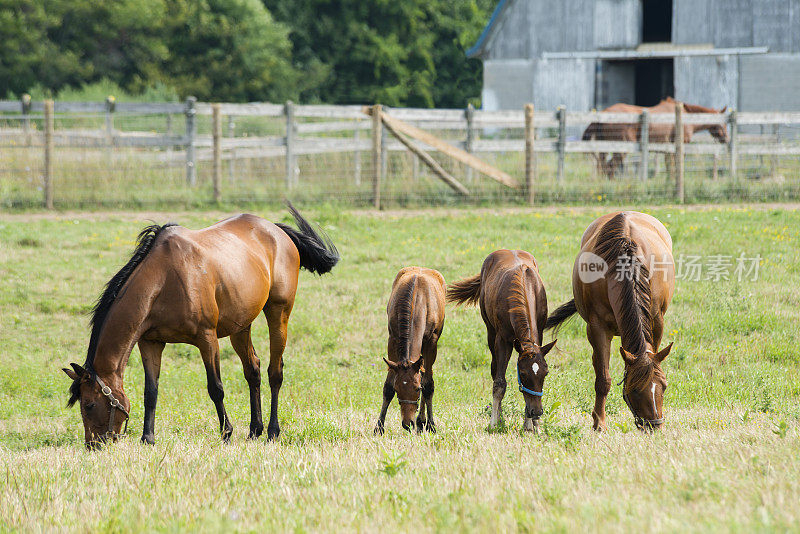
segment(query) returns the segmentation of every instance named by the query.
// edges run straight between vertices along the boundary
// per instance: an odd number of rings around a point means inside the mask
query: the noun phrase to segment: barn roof
[[[475,44],[469,49],[466,52],[467,57],[475,57],[479,55],[484,51],[484,47],[489,36],[494,26],[500,17],[501,13],[510,2],[509,0],[500,0],[494,10],[487,24]]]

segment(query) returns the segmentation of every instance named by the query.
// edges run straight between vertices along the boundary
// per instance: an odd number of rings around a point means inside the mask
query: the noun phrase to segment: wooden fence
[[[410,150],[409,143],[386,135],[387,123],[369,107],[256,103],[242,104],[202,103],[190,98],[182,103],[117,103],[111,97],[104,102],[34,102],[24,97],[21,101],[0,101],[0,143],[9,142],[33,147],[43,145],[44,171],[44,206],[53,207],[52,169],[58,162],[54,155],[55,147],[123,147],[160,149],[150,156],[165,164],[185,165],[187,186],[195,186],[198,162],[212,162],[215,201],[220,200],[222,161],[231,159],[285,157],[285,187],[290,189],[299,185],[296,158],[301,155],[341,152],[372,152],[371,180],[375,207],[379,207],[387,151]],[[557,157],[557,181],[563,181],[565,155],[569,153],[616,153],[640,155],[639,179],[646,180],[648,155],[654,153],[675,154],[676,160],[674,175],[676,201],[683,202],[684,155],[705,154],[727,159],[731,179],[736,180],[739,155],[800,155],[800,145],[798,141],[739,143],[739,132],[742,127],[757,126],[776,129],[781,126],[800,126],[800,112],[701,114],[682,113],[680,106],[675,114],[647,114],[584,112],[569,112],[562,107],[554,111],[536,111],[530,104],[519,110],[488,111],[473,109],[438,109],[382,108],[386,118],[398,123],[446,136],[457,130],[461,139],[446,142],[469,153],[518,152],[525,154],[524,177],[517,181],[520,194],[533,203],[537,181],[536,153],[555,153]],[[727,124],[730,138],[726,145],[715,142],[683,143],[683,135],[675,135],[675,143],[650,143],[648,133],[651,124],[675,124],[680,133],[687,124]],[[567,136],[568,129],[582,128],[593,122],[618,124],[639,123],[641,135],[637,142],[595,140],[585,141]],[[283,123],[283,135],[240,137],[223,136],[223,121],[227,119],[229,128],[240,117],[270,118]],[[167,117],[168,132],[125,131],[115,128],[115,118],[135,115],[162,115]],[[55,129],[54,118],[105,116],[102,129]],[[435,137],[416,139],[421,150],[445,152]],[[481,133],[508,129],[520,131],[518,138],[497,139]],[[210,134],[198,134],[198,116],[211,116]],[[182,132],[172,133],[173,116],[183,117]],[[33,120],[41,120],[43,132],[33,129]],[[472,164],[467,173],[488,171]],[[359,163],[354,171],[361,180]],[[370,136],[360,134],[371,130]]]

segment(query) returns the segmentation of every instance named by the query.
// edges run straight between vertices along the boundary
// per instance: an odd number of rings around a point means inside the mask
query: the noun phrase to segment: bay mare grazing
[[[443,276],[436,270],[412,266],[401,269],[394,280],[387,309],[389,334],[386,361],[388,370],[382,393],[383,401],[375,432],[382,435],[388,407],[396,392],[401,411],[402,427],[410,431],[421,399],[422,405],[416,420],[416,425],[419,432],[426,430],[435,432],[432,404],[434,391],[433,368],[437,354],[437,343],[443,329],[445,317],[445,282]]]
[[[615,336],[621,336],[620,353],[624,362],[623,397],[640,429],[656,429],[663,423],[663,397],[668,383],[661,364],[672,348],[672,343],[662,350],[658,351],[664,328],[664,317],[674,292],[675,273],[671,237],[662,223],[650,215],[630,211],[609,214],[595,220],[583,234],[580,252],[575,262],[572,277],[574,299],[556,309],[547,321],[547,328],[556,328],[577,312],[587,322],[587,336],[593,350],[592,359],[595,375],[596,400],[592,414],[594,430],[606,430],[605,402],[612,383],[609,370],[611,340]]]
[[[582,137],[584,141],[592,140],[636,142],[640,141],[641,123],[602,123],[596,122],[590,124],[584,132]],[[644,107],[621,103],[614,104],[602,112],[625,113],[634,113],[641,114],[645,109],[651,114],[670,114],[674,117],[677,102],[669,96],[653,107]],[[693,134],[699,131],[708,130],[712,136],[721,143],[727,143],[729,139],[727,129],[724,123],[715,122],[704,124],[684,124],[684,142],[690,142]],[[622,171],[625,157],[625,153],[613,153],[609,159],[606,153],[596,153],[598,171],[604,173],[608,179],[613,179],[616,174]],[[648,140],[652,143],[675,143],[675,126],[674,121],[669,123],[651,122],[648,126],[649,131]],[[689,113],[716,114],[724,114],[727,107],[718,110],[697,105],[684,103],[684,112]],[[664,154],[669,168],[673,164],[674,154]]]
[[[517,368],[517,382],[525,401],[524,429],[533,430],[543,413],[542,398],[545,378],[548,372],[548,367],[545,357],[557,341],[541,347],[541,343],[548,313],[545,289],[534,257],[526,251],[501,249],[490,254],[485,260],[479,274],[451,284],[447,292],[447,300],[455,303],[478,304],[487,330],[488,345],[492,355],[491,374],[493,381],[493,399],[491,419],[491,426],[496,428],[501,418],[501,405],[506,389],[506,372],[513,350],[518,351]]]
[[[135,251],[129,261],[109,282],[93,310],[91,334],[86,361],[82,366],[74,363],[65,372],[71,379],[69,406],[79,401],[87,446],[94,447],[105,441],[119,438],[124,421],[126,429],[131,404],[123,389],[123,374],[134,344],[138,343],[145,372],[143,442],[154,443],[154,423],[162,352],[166,343],[188,343],[199,348],[206,369],[208,392],[216,408],[223,440],[229,440],[233,428],[223,404],[224,391],[220,373],[219,338],[230,336],[232,346],[241,359],[250,392],[251,421],[249,435],[256,439],[263,431],[260,391],[260,363],[251,340],[251,324],[263,310],[269,326],[270,354],[268,373],[271,395],[268,438],[276,438],[280,431],[277,416],[278,395],[283,379],[282,357],[287,337],[287,326],[294,302],[300,267],[321,274],[329,272],[339,260],[339,254],[328,237],[318,232],[289,204],[299,230],[283,224],[275,224],[253,215],[238,215],[201,230],[190,230],[173,224],[148,226],[140,233]]]

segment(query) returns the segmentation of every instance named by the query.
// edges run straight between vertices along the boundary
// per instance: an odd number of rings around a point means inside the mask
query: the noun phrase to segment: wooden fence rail
[[[649,154],[667,154],[675,158],[675,200],[684,201],[683,162],[686,155],[708,155],[714,158],[715,174],[718,160],[726,161],[732,181],[738,180],[738,159],[742,156],[769,156],[774,167],[775,156],[800,156],[799,136],[777,136],[778,126],[800,128],[800,112],[730,112],[723,114],[573,112],[563,108],[534,112],[532,105],[516,110],[382,108],[384,121],[367,115],[363,106],[308,105],[261,103],[203,103],[191,98],[182,103],[124,103],[110,98],[102,102],[71,102],[33,101],[26,94],[18,101],[0,101],[0,146],[44,147],[44,205],[53,207],[53,172],[57,172],[59,147],[111,149],[118,148],[140,149],[143,156],[168,165],[185,165],[187,186],[196,187],[198,162],[212,162],[215,200],[221,198],[221,162],[252,158],[285,157],[285,188],[291,189],[299,185],[297,156],[331,153],[352,153],[357,156],[353,170],[355,183],[361,184],[361,153],[372,151],[374,205],[380,206],[381,181],[388,151],[410,151],[429,164],[431,160],[419,152],[440,152],[467,164],[467,183],[473,183],[473,168],[518,189],[529,203],[534,202],[537,170],[536,154],[555,153],[557,157],[557,180],[563,182],[566,153],[615,153],[639,155],[638,179],[647,180]],[[661,124],[687,125],[700,124],[721,124],[727,126],[730,140],[725,144],[705,141],[687,143],[677,134],[674,143],[653,143],[648,136],[654,125]],[[636,141],[581,140],[579,132],[592,122],[611,124],[637,124],[640,135]],[[525,163],[519,180],[482,163],[474,153],[524,152]],[[120,127],[127,117],[166,117],[167,132],[125,130]],[[235,126],[246,121],[271,124],[272,135],[233,136]],[[759,126],[773,134],[747,138],[740,130]],[[401,134],[413,134],[414,141],[386,136],[384,122]],[[183,133],[173,133],[173,127],[183,121]],[[223,136],[223,117],[227,117],[228,133]],[[358,132],[372,130],[371,139]],[[103,126],[80,126],[87,121]],[[414,176],[418,173],[415,157]]]

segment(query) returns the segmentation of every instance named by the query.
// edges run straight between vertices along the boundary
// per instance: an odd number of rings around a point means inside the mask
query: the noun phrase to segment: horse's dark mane
[[[516,336],[521,345],[524,344],[535,343],[531,336],[530,307],[527,294],[527,289],[525,285],[525,275],[528,269],[526,265],[521,265],[512,274],[512,283],[508,294],[510,321]],[[531,347],[522,347],[525,348],[533,348]]]
[[[651,313],[651,297],[649,268],[637,256],[638,245],[630,238],[624,213],[619,213],[608,221],[599,232],[595,253],[602,258],[608,266],[608,277],[622,278],[619,282],[621,289],[621,309],[622,317],[618,319],[623,348],[635,356],[642,355],[647,349],[647,343],[653,345],[652,331],[653,327],[653,319]],[[626,261],[625,271],[620,273],[620,266],[617,265],[620,260]]]
[[[107,283],[102,294],[92,309],[90,322],[91,328],[90,340],[86,360],[83,367],[88,373],[93,374],[93,366],[100,334],[109,312],[119,293],[135,269],[144,259],[150,251],[156,239],[164,229],[175,225],[175,223],[169,223],[162,226],[155,224],[145,227],[138,235],[136,247],[130,259]],[[69,407],[75,403],[80,396],[79,392],[80,380],[75,380],[70,388],[70,398],[68,402]]]
[[[398,312],[398,343],[400,351],[399,358],[399,362],[408,362],[410,358],[413,324],[413,306],[418,277],[415,274],[410,281],[402,288],[398,294],[396,305]]]

